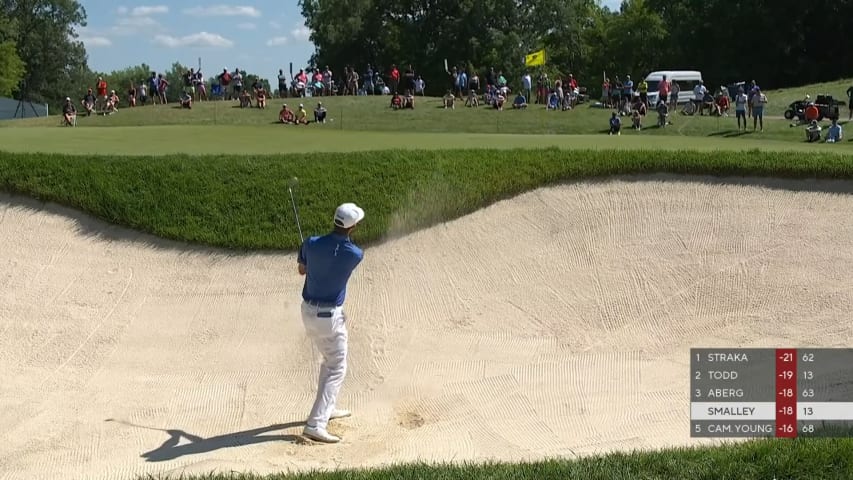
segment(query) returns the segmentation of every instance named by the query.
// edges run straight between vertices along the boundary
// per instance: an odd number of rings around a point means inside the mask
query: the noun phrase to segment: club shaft
[[[304,244],[304,238],[302,232],[299,218],[292,190],[293,189],[289,187],[289,191],[296,221],[300,237],[300,239]]]

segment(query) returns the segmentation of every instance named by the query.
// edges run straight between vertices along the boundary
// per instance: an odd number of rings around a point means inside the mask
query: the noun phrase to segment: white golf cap
[[[365,216],[364,210],[353,203],[344,203],[337,207],[334,218],[335,225],[344,228],[349,228],[360,222]]]

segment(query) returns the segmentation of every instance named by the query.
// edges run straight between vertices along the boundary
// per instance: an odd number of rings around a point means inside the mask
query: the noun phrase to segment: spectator
[[[159,79],[155,72],[151,72],[151,75],[148,80],[149,88],[151,95],[152,104],[156,104],[156,101],[159,97]]]
[[[469,80],[468,86],[469,92],[474,91],[476,95],[480,88],[480,80],[479,76],[476,71],[472,71],[472,74]]]
[[[98,98],[98,102],[101,106],[97,109],[102,111],[106,109],[106,106],[108,98],[108,94],[107,90],[108,86],[106,81],[101,77],[99,76],[96,86]]]
[[[705,97],[707,93],[707,89],[704,84],[700,79],[693,89],[694,96],[693,101],[695,105],[694,115],[697,110],[700,115],[704,115],[704,109]]]
[[[524,72],[524,75],[521,79],[521,91],[517,93],[520,96],[524,95],[528,99],[533,93],[533,77],[530,76],[530,72]]]
[[[227,95],[230,100],[232,98],[230,94],[228,94],[229,90],[228,87],[231,85],[232,77],[231,73],[227,71],[227,68],[223,68],[223,72],[217,76],[217,78],[221,87],[220,91],[223,96]]]
[[[638,131],[642,129],[642,116],[639,111],[639,110],[634,109],[632,113],[632,128]]]
[[[334,89],[333,80],[333,74],[328,65],[327,65],[323,72],[323,77],[324,95],[331,96]]]
[[[321,102],[318,102],[317,106],[314,111],[315,123],[319,123],[326,124],[327,109],[323,106]]]
[[[626,79],[623,86],[623,97],[626,102],[631,100],[633,98],[634,88],[634,84],[632,80],[630,75],[626,75]]]
[[[502,111],[506,100],[506,98],[503,93],[501,89],[498,89],[495,98],[494,102],[494,106],[497,110]]]
[[[477,94],[477,90],[473,89],[468,89],[468,97],[466,101],[466,106],[469,107],[475,108],[479,106],[479,99]]]
[[[611,99],[611,86],[609,78],[605,78],[604,82],[602,84],[602,102],[608,109],[613,107]]]
[[[613,82],[610,86],[611,96],[611,102],[614,108],[620,111],[622,106],[621,99],[624,85],[617,75]]]
[[[194,87],[196,90],[196,99],[205,101],[208,99],[206,91],[205,82],[204,77],[200,69],[194,74],[193,83]]]
[[[658,113],[658,122],[657,124],[659,128],[665,128],[668,122],[668,113],[669,109],[667,101],[663,100],[659,100],[656,109]]]
[[[268,93],[263,85],[264,84],[260,84],[255,93],[257,101],[257,107],[260,109],[265,109],[267,101]]]
[[[307,117],[307,113],[304,107],[304,104],[299,104],[299,109],[296,114],[296,124],[300,124],[307,125],[309,122]]]
[[[680,92],[681,88],[679,83],[677,81],[673,82],[670,82],[670,92],[669,94],[672,108],[677,108],[679,100]]]
[[[834,118],[831,125],[828,130],[826,138],[826,142],[830,143],[834,143],[842,141],[843,137],[843,133],[842,128],[840,124],[838,124],[838,119]]]
[[[418,75],[416,80],[415,81],[415,93],[420,93],[423,97],[425,94],[425,82],[422,77]]]
[[[738,125],[738,130],[742,129],[741,128],[741,119],[743,119],[743,130],[745,131],[747,128],[747,115],[746,117],[747,106],[749,102],[749,98],[744,91],[743,87],[738,87],[738,93],[735,98],[736,114]]]
[[[287,76],[283,73],[283,69],[280,69],[278,76],[278,84],[279,98],[283,98],[286,97],[287,88]]]
[[[396,65],[392,63],[392,67],[389,74],[391,84],[390,88],[392,93],[396,95],[399,91],[400,73]]]
[[[192,107],[192,100],[193,102],[192,96],[186,88],[182,93],[180,99],[180,103],[182,108],[191,109]]]
[[[110,94],[107,99],[106,109],[106,113],[110,114],[118,112],[118,105],[120,100],[115,91],[116,90],[111,90]]]
[[[136,105],[137,90],[133,83],[134,82],[131,82],[128,91],[128,101],[129,107],[135,107]]]
[[[242,98],[243,86],[243,75],[238,67],[236,68],[232,76],[233,86],[234,95],[239,98]]]
[[[89,117],[95,108],[96,102],[96,98],[93,92],[92,88],[89,88],[86,95],[83,98],[81,103],[84,107],[86,111],[86,115]]]
[[[286,105],[288,104],[283,104],[279,114],[279,122],[286,124],[291,124],[295,123],[295,117],[293,111]]]
[[[168,104],[166,94],[169,83],[163,76],[162,74],[158,74],[158,93],[160,100],[161,104],[163,105]]]
[[[455,88],[456,88],[455,94],[460,100],[464,97],[466,90],[468,87],[468,81],[469,81],[467,73],[465,69],[460,69]]]
[[[663,75],[661,80],[658,86],[659,100],[665,103],[669,102],[668,101],[668,96],[671,89],[670,83],[666,75]]]
[[[811,143],[819,141],[822,129],[816,120],[813,120],[805,130],[807,142]],[[828,135],[827,140],[828,142]]]
[[[238,98],[240,108],[251,108],[251,96],[247,90],[242,90]]]
[[[853,85],[852,85],[847,89],[846,93],[849,99],[849,102],[848,107],[849,113],[848,120],[853,120]]]
[[[405,72],[405,83],[406,89],[410,92],[415,91],[417,86],[415,82],[416,80],[415,72],[412,65],[409,64]]]
[[[147,92],[147,88],[144,81],[140,82],[139,89],[139,96],[140,104],[144,106],[147,102],[148,98]]]
[[[371,95],[375,93],[374,86],[374,71],[371,65],[368,63],[363,84],[366,94]]]
[[[613,112],[609,122],[610,129],[609,131],[609,135],[613,135],[614,133],[617,135],[621,135],[621,120],[615,111]]]
[[[515,98],[515,99],[512,106],[514,109],[524,109],[528,106],[526,97],[521,93],[523,92],[519,92]]]
[[[408,90],[403,100],[403,108],[405,108],[414,109],[415,103],[415,98],[411,90]]]
[[[76,115],[77,113],[76,108],[71,101],[70,97],[66,97],[65,102],[63,106],[63,121],[64,126],[74,126],[76,123]]]
[[[761,92],[761,90],[757,87],[753,96],[753,112],[754,126],[753,131],[755,131],[757,125],[760,123],[760,131],[763,132],[763,113],[765,105],[769,102],[765,94]]]
[[[721,89],[716,102],[717,110],[717,114],[728,117],[729,115],[730,104],[730,100],[728,95],[725,90]]]
[[[647,106],[649,105],[648,100],[648,84],[646,80],[642,79],[638,85],[638,90],[641,101]]]
[[[444,109],[455,109],[455,96],[452,91],[448,89],[446,94],[443,98],[443,105]]]

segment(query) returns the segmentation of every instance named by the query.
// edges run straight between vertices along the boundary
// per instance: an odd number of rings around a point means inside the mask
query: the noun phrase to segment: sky
[[[289,74],[289,63],[293,61],[294,71],[306,66],[314,48],[296,0],[259,0],[232,4],[187,0],[180,2],[129,3],[124,0],[78,0],[86,11],[87,25],[76,30],[86,49],[91,69],[101,72],[109,72],[144,63],[159,73],[169,70],[175,61],[189,67],[198,68],[200,58],[202,71],[208,77],[218,74],[226,67],[231,72],[237,68],[273,81],[277,77],[279,68]],[[603,5],[617,10],[622,0],[602,0]]]

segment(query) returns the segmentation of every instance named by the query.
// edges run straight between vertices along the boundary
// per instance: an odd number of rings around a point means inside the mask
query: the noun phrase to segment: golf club
[[[301,242],[305,243],[301,228],[298,212],[294,198],[293,191],[293,186],[297,185],[298,181],[297,177],[293,177],[290,181],[288,187],[292,204]]]

